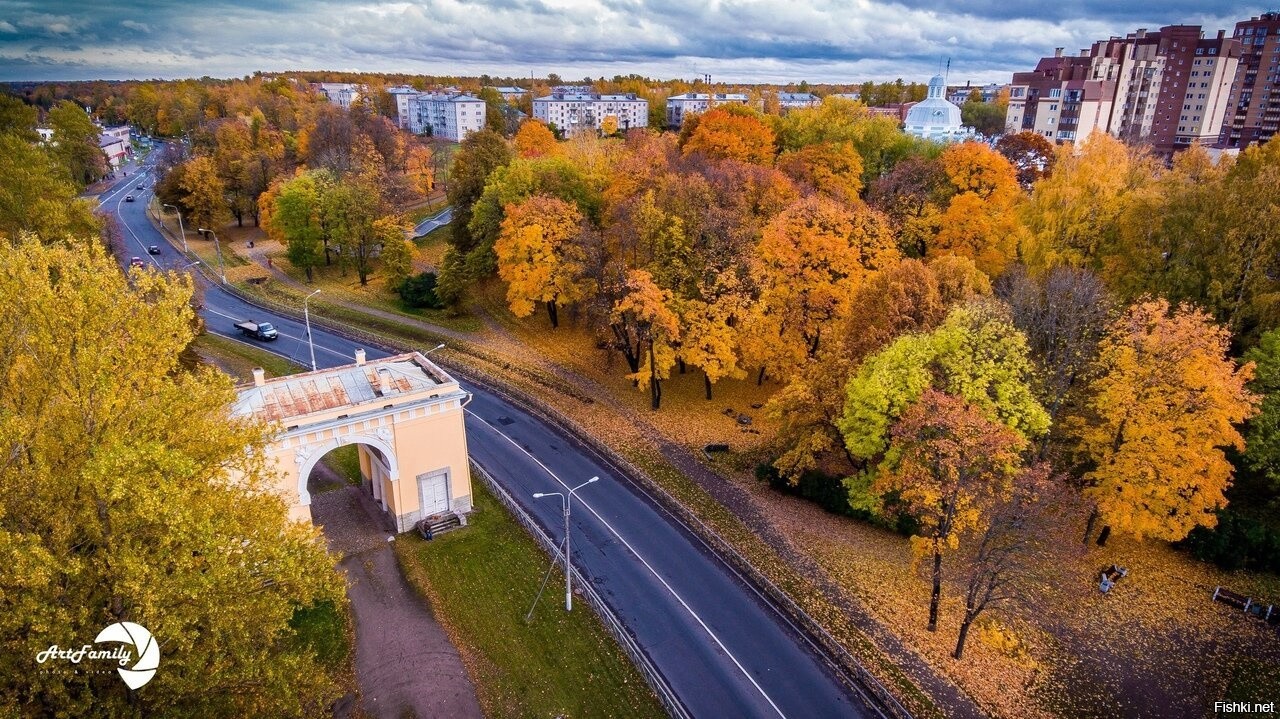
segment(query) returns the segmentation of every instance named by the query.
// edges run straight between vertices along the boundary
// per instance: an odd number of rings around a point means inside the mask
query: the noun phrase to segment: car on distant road
[[[131,258],[129,265],[130,264],[131,269],[133,267],[141,268],[145,266],[145,264],[142,258],[135,256]]]
[[[161,254],[160,247],[156,245],[152,245],[148,247],[148,253],[152,255],[157,255]]]
[[[128,195],[124,198],[126,202],[134,202],[135,199],[133,195]]]
[[[144,190],[145,189],[145,185],[141,184],[136,185],[136,189],[140,190]]]

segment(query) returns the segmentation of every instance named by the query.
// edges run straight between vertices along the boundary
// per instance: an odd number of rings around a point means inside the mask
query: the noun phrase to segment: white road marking
[[[733,654],[703,620],[626,539],[585,500],[578,496],[580,503],[608,529],[649,571],[702,627],[711,638],[724,652],[777,713],[781,717],[785,719],[785,715]],[[505,433],[490,424],[468,409],[463,411],[475,418],[484,426],[495,432],[531,459],[567,491],[571,488],[543,463],[531,453]]]

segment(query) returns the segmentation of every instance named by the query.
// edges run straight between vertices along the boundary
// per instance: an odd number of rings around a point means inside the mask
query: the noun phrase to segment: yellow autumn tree
[[[507,296],[509,308],[518,317],[529,317],[537,303],[545,304],[552,327],[558,327],[558,306],[578,302],[588,297],[594,289],[594,282],[584,277],[586,252],[576,241],[583,217],[575,206],[557,198],[544,195],[535,195],[521,202],[507,205],[499,236],[494,245],[499,277],[508,284]]]
[[[413,144],[407,152],[405,163],[405,176],[416,191],[424,195],[429,194],[435,187],[435,162],[432,150],[424,144]]]
[[[853,142],[818,142],[795,151],[784,153],[778,160],[778,168],[793,179],[846,204],[858,203],[862,185],[863,164],[861,156]]]
[[[1083,418],[1071,418],[1081,455],[1091,463],[1083,495],[1096,505],[1085,535],[1086,542],[1097,519],[1105,521],[1104,534],[1114,529],[1141,539],[1148,536],[1177,542],[1196,526],[1215,526],[1215,510],[1226,505],[1224,492],[1231,482],[1233,469],[1220,447],[1243,449],[1243,440],[1235,426],[1254,414],[1259,400],[1244,386],[1254,373],[1252,363],[1239,367],[1228,355],[1230,335],[1204,312],[1184,304],[1171,311],[1168,301],[1157,299],[1137,302],[1112,324],[1102,342],[1096,364],[1096,380],[1091,384]]]

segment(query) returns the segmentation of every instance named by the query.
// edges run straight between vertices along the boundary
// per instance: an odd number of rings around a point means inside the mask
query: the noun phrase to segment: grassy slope
[[[555,571],[530,623],[523,621],[549,565],[547,556],[481,484],[473,484],[477,509],[468,528],[443,535],[430,543],[411,535],[403,535],[394,545],[409,582],[425,595],[463,655],[487,717],[657,717],[665,714],[640,675],[588,607],[582,604],[566,614],[560,601],[564,593],[562,575]]]

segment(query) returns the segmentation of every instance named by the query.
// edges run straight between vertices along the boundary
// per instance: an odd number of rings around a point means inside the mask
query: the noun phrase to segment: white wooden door
[[[448,496],[447,475],[443,472],[419,477],[419,492],[423,517],[443,512],[448,511]]]

